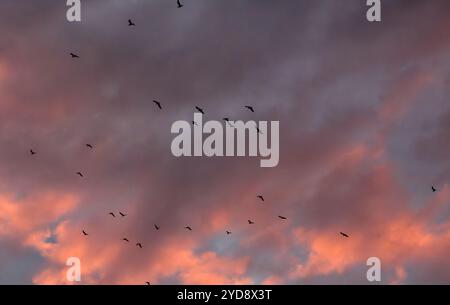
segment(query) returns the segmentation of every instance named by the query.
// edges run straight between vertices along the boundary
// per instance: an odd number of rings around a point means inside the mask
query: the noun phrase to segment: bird
[[[124,238],[121,240],[128,242],[130,241],[126,238]]]
[[[113,215],[111,216],[116,217],[114,213],[112,212],[110,212],[109,215]]]
[[[436,192],[438,190],[433,186],[431,187],[432,191],[432,192]]]
[[[177,4],[178,8],[182,8],[184,5],[179,1],[181,0],[177,0]]]
[[[81,177],[84,177],[84,175],[80,172],[75,173]]]
[[[192,121],[193,125],[198,126],[198,124],[194,121]]]
[[[161,229],[160,228],[158,225],[154,224],[154,228],[157,230]]]
[[[151,285],[150,282],[147,281],[146,283],[147,285]]]
[[[348,238],[350,236],[348,234],[341,232],[340,233],[341,235]]]
[[[129,19],[128,20],[128,26],[135,26],[135,23],[131,21],[133,20]]]
[[[37,153],[31,149],[30,148],[30,153],[31,155],[35,155]]]
[[[161,111],[162,108],[161,103],[155,100],[153,100],[153,103],[157,105],[157,106]]]
[[[123,217],[127,216],[128,215],[121,212],[118,213]]]
[[[227,230],[226,233],[228,235],[232,233],[232,232]]]
[[[142,249],[143,248],[141,243],[136,243],[136,246],[141,248]]]
[[[264,199],[262,195],[257,195],[257,199],[258,197],[263,203],[264,201]]]
[[[262,133],[257,125],[256,128],[258,134],[262,134]]]
[[[254,108],[251,106],[246,106],[244,107],[248,109],[252,112],[254,112]]]
[[[86,144],[86,148],[87,147],[91,149],[94,147],[90,144]]]
[[[187,226],[184,228],[190,231],[192,231],[192,228],[189,226]]]
[[[197,106],[196,105],[195,109],[204,115],[205,114],[203,109]]]
[[[230,118],[225,117],[227,118],[224,118],[222,119],[232,127],[232,125],[229,119]]]
[[[283,216],[278,216],[279,218],[283,220],[287,220],[287,218]]]
[[[71,53],[70,54],[72,58],[80,58],[77,54]]]
[[[85,236],[89,235],[83,230],[82,232],[84,236]]]
[[[248,220],[248,224],[254,224],[254,222],[250,220]]]

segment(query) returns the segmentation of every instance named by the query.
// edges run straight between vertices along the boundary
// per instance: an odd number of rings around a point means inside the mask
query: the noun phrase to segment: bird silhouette
[[[84,175],[80,172],[75,173],[81,177],[84,177]]]
[[[31,155],[35,155],[37,153],[31,149],[30,148],[30,153]]]
[[[124,238],[121,240],[128,242],[130,241],[126,238]]]
[[[254,224],[254,222],[250,220],[248,220],[248,224]]]
[[[287,220],[287,218],[283,216],[278,216],[279,218],[283,220]]]
[[[204,115],[205,114],[203,109],[197,106],[196,105],[195,109]]]
[[[348,238],[350,236],[348,234],[341,232],[340,233],[341,235]]]
[[[434,186],[430,187],[432,188],[432,192],[436,192],[437,190]]]
[[[121,212],[118,213],[123,217],[127,216],[128,215]]]
[[[198,126],[198,124],[194,121],[192,121],[193,125]]]
[[[82,232],[84,236],[85,236],[89,235],[83,230]]]
[[[87,147],[91,149],[94,147],[90,144],[86,144],[86,148]]]
[[[157,105],[157,106],[161,111],[162,108],[161,103],[155,100],[153,100],[153,103]]]
[[[258,134],[262,134],[262,133],[257,125],[256,128]]]
[[[259,198],[263,203],[264,201],[264,199],[262,195],[258,195],[257,198]]]
[[[136,243],[136,246],[141,248],[142,249],[143,248],[141,243]]]
[[[154,223],[154,227],[157,231],[158,230],[161,228],[155,224]]]
[[[146,283],[147,285],[151,285],[150,282],[147,281]]]
[[[252,112],[254,112],[254,108],[251,106],[246,106],[244,107],[248,109]]]
[[[184,5],[179,1],[181,0],[177,0],[177,4],[178,8],[182,8]]]
[[[111,217],[116,217],[114,213],[112,212],[111,212],[108,214],[113,216]]]
[[[72,58],[80,58],[77,54],[71,53],[70,54]]]
[[[228,235],[232,233],[231,231],[226,231],[227,236]]]
[[[184,228],[190,231],[192,231],[192,228],[189,226],[187,226]]]
[[[128,26],[135,26],[135,23],[131,21],[133,20],[129,19],[128,20]]]
[[[225,117],[227,118],[224,118],[222,119],[232,127],[232,125],[229,119],[230,118]]]

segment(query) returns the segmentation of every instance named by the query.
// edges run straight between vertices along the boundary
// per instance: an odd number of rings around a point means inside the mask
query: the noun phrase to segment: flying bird
[[[147,285],[151,285],[150,282],[147,281],[146,283]]]
[[[184,228],[190,231],[192,231],[192,228],[189,226],[187,226]]]
[[[118,213],[123,217],[127,216],[128,215],[121,212]]]
[[[262,195],[258,195],[257,198],[259,198],[263,203],[264,201],[264,199]]]
[[[30,148],[30,153],[31,155],[35,155],[37,153],[31,149]]]
[[[155,224],[154,223],[154,227],[157,231],[158,230],[161,228]]]
[[[142,250],[142,244],[140,243],[136,243],[136,246],[141,248]]]
[[[437,190],[434,186],[430,187],[432,188],[432,192],[436,192]]]
[[[350,236],[346,234],[347,233],[340,232],[341,235],[348,238]]]
[[[252,112],[254,112],[254,108],[251,106],[246,106],[244,107],[248,109]]]
[[[81,177],[84,177],[82,173],[80,172],[75,173]]]
[[[283,216],[278,216],[279,218],[283,220],[287,220],[287,218]]]
[[[231,231],[226,231],[226,233],[227,235],[231,234]]]
[[[72,58],[80,58],[77,54],[71,53],[70,54]]]
[[[91,149],[94,147],[90,144],[86,144],[86,148],[87,147]]]
[[[177,4],[178,8],[182,8],[184,5],[179,1],[181,0],[177,0]]]
[[[248,224],[254,224],[254,222],[250,220],[248,220]]]
[[[197,106],[196,105],[195,109],[204,115],[205,114],[203,109]]]
[[[111,212],[108,214],[113,216],[111,217],[116,217],[114,213],[112,212]]]
[[[161,111],[162,108],[161,103],[155,100],[153,100],[153,103],[157,105],[157,106]]]
[[[124,238],[121,240],[128,242],[130,241],[126,238]]]
[[[82,232],[84,236],[85,236],[89,235],[83,230]]]
[[[135,23],[131,21],[133,20],[129,19],[128,20],[128,26],[135,26]]]
[[[232,127],[232,125],[229,119],[230,118],[225,117],[227,118],[224,118],[222,119]]]

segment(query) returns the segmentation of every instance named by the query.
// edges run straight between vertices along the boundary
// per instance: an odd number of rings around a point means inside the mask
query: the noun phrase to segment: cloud
[[[448,1],[390,1],[383,6],[383,23],[376,24],[365,22],[366,5],[358,0],[337,4],[326,1],[258,1],[258,5],[242,1],[198,1],[178,10],[166,1],[84,1],[82,23],[68,23],[65,19],[66,5],[44,0],[37,7],[15,1],[0,1],[0,30],[3,46],[0,50],[0,249],[8,249],[0,259],[8,274],[0,279],[3,284],[13,272],[15,282],[44,284],[65,283],[66,259],[74,255],[81,259],[83,284],[201,283],[365,283],[366,258],[378,255],[382,260],[384,283],[448,283],[449,265],[444,256],[449,240],[448,179],[450,163],[446,161],[449,105],[447,100],[449,48]],[[177,120],[191,120],[195,105],[206,109],[206,119],[280,120],[280,164],[273,169],[259,169],[258,160],[249,158],[175,158],[170,152],[170,125]],[[157,98],[164,107],[159,112],[150,101]],[[125,212],[128,216],[112,218],[110,212]],[[243,105],[254,105],[255,113],[246,112]],[[11,265],[26,265],[28,271],[16,270]],[[80,54],[80,60],[71,60],[69,52]],[[349,232],[350,239],[340,238],[339,231]],[[130,17],[138,26],[131,28],[126,25]],[[431,194],[430,185],[437,185],[439,193]],[[258,202],[256,194],[264,194],[265,203]],[[278,220],[277,215],[288,216],[288,221]],[[141,241],[143,250],[134,246]],[[30,157],[30,148],[38,153]],[[85,178],[75,175],[80,170]],[[131,244],[121,241],[126,236]]]

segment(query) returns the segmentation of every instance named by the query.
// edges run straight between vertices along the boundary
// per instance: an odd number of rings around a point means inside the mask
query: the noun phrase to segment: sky
[[[450,2],[446,0],[382,0],[382,22],[367,22],[365,1],[297,0],[272,1],[266,0],[184,0],[184,8],[178,9],[174,0],[82,0],[81,22],[66,21],[66,1],[1,0],[0,5],[0,284],[74,284],[66,279],[68,257],[81,259],[81,284],[249,284],[368,284],[366,259],[376,256],[381,260],[381,284],[450,284],[450,101]],[[261,168],[257,157],[175,157],[171,152],[171,124],[178,120],[192,121],[196,105],[205,109],[205,120],[220,120],[225,117],[238,120],[279,121],[280,155],[278,167]],[[162,103],[161,111],[151,101],[155,99]],[[253,105],[254,114],[243,106]],[[128,18],[137,25],[129,28]],[[73,60],[71,51],[81,57]]]

